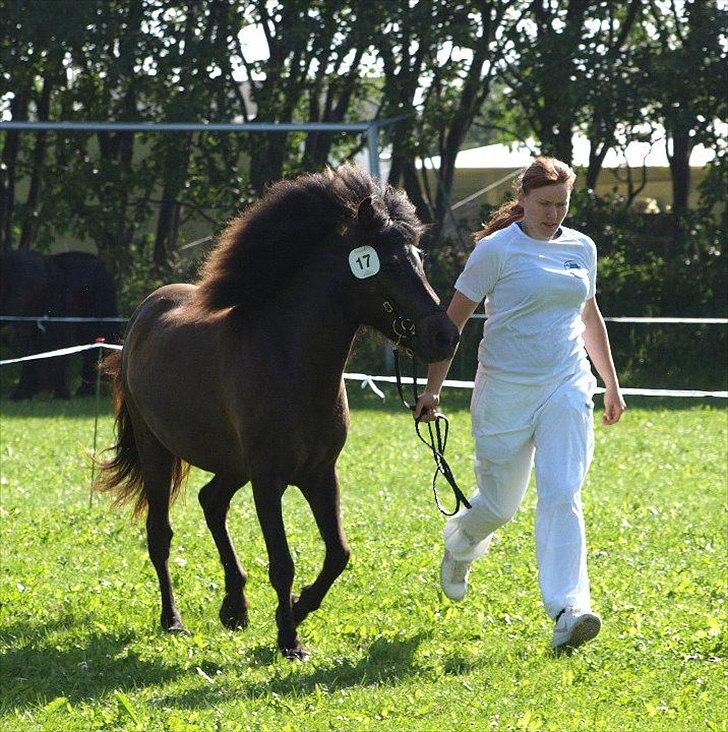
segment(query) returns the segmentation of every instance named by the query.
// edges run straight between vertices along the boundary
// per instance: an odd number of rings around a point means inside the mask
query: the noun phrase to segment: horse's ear
[[[371,195],[365,198],[359,203],[357,213],[357,220],[360,226],[366,230],[378,229],[383,225],[385,218],[378,209]]]

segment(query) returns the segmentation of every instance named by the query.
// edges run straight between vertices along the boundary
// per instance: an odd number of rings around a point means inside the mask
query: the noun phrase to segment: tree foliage
[[[437,244],[448,220],[457,153],[474,134],[511,139],[534,136],[543,151],[570,161],[572,133],[584,130],[592,143],[586,183],[594,187],[607,150],[649,133],[650,123],[661,123],[667,131],[676,215],[686,218],[690,152],[696,144],[721,145],[713,120],[726,114],[721,85],[726,13],[717,4],[698,0],[611,3],[576,0],[418,0],[210,0],[204,3],[181,0],[54,0],[52,14],[43,0],[6,0],[0,19],[0,103],[4,116],[12,119],[318,122],[404,116],[385,136],[392,152],[390,182],[404,186]],[[5,133],[0,140],[0,247],[48,248],[58,235],[90,239],[119,274],[130,271],[134,259],[143,258],[160,278],[177,259],[181,231],[190,219],[205,222],[213,231],[275,178],[339,162],[362,147],[360,138],[335,134],[89,133]],[[703,212],[714,209],[726,155],[720,153],[703,191]],[[415,161],[435,155],[441,159],[437,175],[428,175]],[[246,40],[252,27],[260,29],[266,48],[259,54]]]

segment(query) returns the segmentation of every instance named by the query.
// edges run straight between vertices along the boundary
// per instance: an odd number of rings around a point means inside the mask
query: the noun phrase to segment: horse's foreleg
[[[334,582],[343,571],[349,560],[350,552],[341,523],[339,504],[339,488],[335,469],[331,468],[331,472],[318,481],[300,486],[311,508],[320,533],[325,545],[325,557],[322,569],[315,581],[310,585],[304,587],[298,600],[294,603],[293,610],[294,622],[296,626],[302,622],[309,613],[319,608],[324,597]]]
[[[266,545],[269,561],[269,575],[270,581],[278,596],[278,606],[276,612],[276,619],[278,630],[278,646],[284,656],[290,659],[305,659],[309,654],[298,640],[293,619],[291,590],[294,576],[294,566],[286,538],[282,512],[282,495],[286,486],[281,481],[273,479],[262,480],[253,478],[254,502]]]
[[[226,526],[226,519],[231,499],[235,493],[248,480],[226,480],[217,475],[200,490],[198,497],[204,513],[206,521],[218,550],[224,571],[225,583],[225,596],[222,603],[219,615],[221,622],[230,629],[245,628],[248,624],[248,605],[244,590],[247,578],[245,573],[238,560]]]

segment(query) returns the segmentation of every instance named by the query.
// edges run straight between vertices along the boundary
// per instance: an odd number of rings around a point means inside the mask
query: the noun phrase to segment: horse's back
[[[153,292],[140,304],[130,320],[124,346],[125,368],[129,369],[141,360],[151,360],[161,364],[170,360],[170,349],[177,353],[181,359],[185,359],[187,347],[191,347],[193,351],[202,349],[205,345],[196,343],[205,334],[205,330],[193,325],[199,325],[189,311],[196,289],[194,285],[179,283],[162,286]],[[195,330],[193,338],[190,330]]]
[[[155,309],[160,308],[163,310],[185,304],[189,302],[197,289],[195,285],[184,283],[173,283],[161,287],[154,291],[146,297],[138,307],[134,317],[151,308]]]

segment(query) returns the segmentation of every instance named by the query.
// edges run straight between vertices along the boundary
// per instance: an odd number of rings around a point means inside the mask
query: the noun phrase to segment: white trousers
[[[476,449],[475,469],[477,489],[470,500],[472,509],[463,509],[444,524],[445,545],[456,560],[472,560],[486,553],[495,530],[506,523],[514,516],[524,496],[535,459],[537,494],[535,529],[539,584],[546,611],[553,619],[567,605],[590,611],[590,594],[587,570],[585,530],[581,498],[581,487],[593,455],[593,397],[596,381],[591,373],[579,373],[561,382],[548,384],[522,385],[494,380],[479,368],[471,404],[472,426]]]

